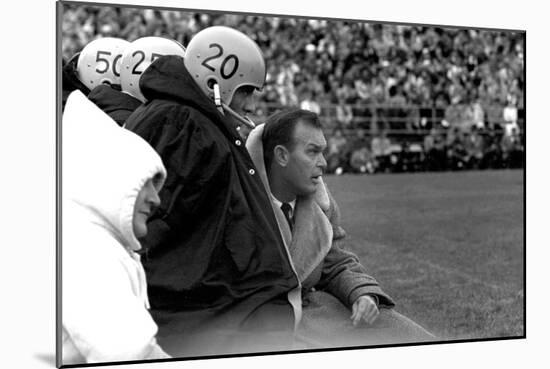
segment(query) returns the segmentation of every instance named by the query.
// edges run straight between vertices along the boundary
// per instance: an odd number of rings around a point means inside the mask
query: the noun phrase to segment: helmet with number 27
[[[111,37],[104,37],[92,41],[83,48],[78,58],[76,70],[79,80],[87,87],[91,90],[101,84],[120,84],[120,60],[125,49],[131,43],[123,39]]]
[[[143,37],[135,40],[126,48],[121,60],[121,87],[123,91],[145,103],[146,100],[139,87],[139,81],[143,73],[150,64],[159,57],[167,55],[177,55],[183,57],[185,56],[186,50],[182,44],[172,39],[161,37],[151,36],[149,37]]]
[[[221,102],[227,105],[231,104],[235,91],[241,86],[252,86],[258,89],[263,87],[266,75],[266,66],[261,50],[255,42],[243,33],[232,28],[221,26],[213,26],[198,32],[189,42],[184,63],[189,73],[207,96],[215,99],[214,85],[218,84]]]

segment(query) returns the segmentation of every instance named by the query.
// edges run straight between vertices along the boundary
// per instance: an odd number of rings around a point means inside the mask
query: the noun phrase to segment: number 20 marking
[[[238,69],[239,64],[239,60],[237,56],[233,54],[231,54],[225,57],[220,66],[220,74],[222,78],[227,79],[231,78],[235,74]],[[214,72],[217,70],[213,66],[208,63],[212,60],[220,58],[223,54],[224,50],[222,46],[216,43],[213,43],[208,46],[211,48],[217,48],[218,52],[211,56],[206,58],[201,64],[208,69]],[[233,60],[233,68],[230,72],[226,73],[226,69],[227,63],[231,60]]]

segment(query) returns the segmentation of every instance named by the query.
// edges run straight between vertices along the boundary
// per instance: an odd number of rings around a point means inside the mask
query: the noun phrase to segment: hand
[[[351,317],[352,323],[355,327],[362,320],[371,325],[376,319],[379,313],[379,311],[374,298],[368,295],[364,295],[357,298],[352,307],[352,313]]]

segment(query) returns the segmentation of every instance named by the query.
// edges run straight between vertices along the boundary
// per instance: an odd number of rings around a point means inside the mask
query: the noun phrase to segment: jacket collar
[[[175,100],[187,106],[190,106],[198,110],[207,117],[227,135],[233,138],[239,138],[237,131],[229,119],[218,111],[214,103],[205,94],[197,84],[184,65],[183,58],[175,55],[167,55],[159,58],[147,68],[140,79],[139,86],[146,100],[163,99]]]
[[[131,110],[135,110],[142,102],[130,95],[117,90],[111,86],[103,84],[94,88],[87,97],[100,108],[108,113],[122,108]]]

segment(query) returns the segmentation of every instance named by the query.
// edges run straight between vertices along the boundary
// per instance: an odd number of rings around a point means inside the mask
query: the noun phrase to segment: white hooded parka
[[[61,259],[62,302],[61,306],[62,328],[62,364],[109,362],[163,358],[168,357],[156,342],[157,326],[148,311],[147,287],[144,270],[137,252],[142,247],[133,232],[133,213],[137,195],[148,179],[160,173],[162,180],[157,185],[159,191],[167,174],[160,158],[152,148],[140,137],[120,127],[81,93],[75,90],[69,97],[65,108],[62,125],[62,236]]]

